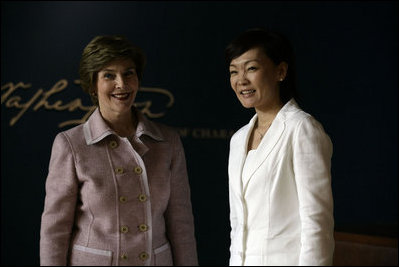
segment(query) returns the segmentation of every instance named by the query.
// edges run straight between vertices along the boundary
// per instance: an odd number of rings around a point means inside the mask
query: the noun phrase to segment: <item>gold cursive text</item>
[[[34,92],[32,96],[28,99],[23,99],[21,90],[27,90],[32,88],[32,84],[21,82],[16,83],[10,82],[1,86],[2,95],[1,96],[1,104],[8,108],[14,108],[19,110],[18,114],[11,119],[9,125],[11,126],[15,125],[28,110],[37,111],[40,109],[72,112],[77,110],[85,112],[82,118],[65,121],[58,124],[59,128],[71,125],[81,124],[87,120],[88,118],[97,107],[93,105],[83,105],[81,98],[77,98],[65,104],[61,99],[54,99],[58,94],[66,89],[68,85],[68,81],[66,79],[62,79],[55,83],[55,85],[50,90],[46,91],[41,88]],[[164,116],[166,112],[152,112],[151,108],[153,104],[152,100],[147,100],[142,102],[136,102],[135,106],[139,109],[146,115],[151,118],[158,118]],[[174,98],[172,93],[162,88],[146,87],[141,87],[140,92],[160,94],[167,97],[166,109],[172,107],[174,103]],[[75,84],[79,84],[80,80],[74,80]],[[15,94],[18,89],[20,94]]]

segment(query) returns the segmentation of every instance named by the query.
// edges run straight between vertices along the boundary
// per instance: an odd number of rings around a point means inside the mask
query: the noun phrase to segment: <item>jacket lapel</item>
[[[244,195],[246,190],[249,182],[252,178],[254,173],[267,158],[280,139],[285,128],[285,122],[281,120],[276,116],[276,117],[269,129],[263,138],[257,149],[255,153],[254,160],[251,162],[249,162],[249,169],[250,177],[244,185],[243,183],[243,193]],[[252,126],[247,134],[249,136]]]
[[[114,131],[106,124],[101,115],[99,108],[97,107],[86,122],[85,122],[83,126],[84,134],[87,146],[88,145],[92,145],[99,142],[100,141],[109,135],[114,134]]]
[[[249,138],[251,132],[257,119],[257,115],[255,114],[247,125],[239,132],[237,137],[238,141],[238,145],[233,148],[230,148],[230,158],[234,160],[230,164],[229,176],[235,177],[234,182],[232,185],[234,190],[241,196],[245,195],[246,190],[249,182],[252,178],[255,172],[268,157],[280,139],[286,127],[285,121],[293,113],[300,111],[295,100],[291,98],[282,108],[277,115],[269,129],[259,145],[256,152],[253,162],[249,162],[250,177],[244,185],[242,181],[242,172],[246,157]]]
[[[161,142],[165,140],[165,139],[161,131],[156,124],[155,124],[149,120],[138,110],[136,110],[138,121],[136,132],[137,139],[138,151],[139,155],[142,157],[148,152],[150,148],[145,142],[146,137],[148,137],[158,142]]]
[[[239,131],[235,137],[237,141],[236,145],[230,147],[230,151],[229,174],[232,189],[241,199],[243,186],[242,181],[242,171],[246,156],[246,151],[249,137],[248,133],[250,133],[253,123],[251,126],[252,118],[251,122],[245,126],[244,128]]]

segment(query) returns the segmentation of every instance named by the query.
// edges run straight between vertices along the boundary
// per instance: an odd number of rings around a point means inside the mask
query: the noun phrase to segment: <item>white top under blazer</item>
[[[253,157],[247,158],[247,149],[249,137],[257,118],[257,114],[253,116],[249,123],[237,131],[232,137],[230,142],[229,163],[228,167],[231,234],[230,259],[229,264],[233,266],[248,265],[332,265],[334,246],[334,232],[333,201],[331,185],[331,169],[332,143],[322,126],[314,117],[300,109],[295,100],[291,99],[279,111],[272,124],[254,153]],[[244,162],[246,166],[244,183],[242,178]]]

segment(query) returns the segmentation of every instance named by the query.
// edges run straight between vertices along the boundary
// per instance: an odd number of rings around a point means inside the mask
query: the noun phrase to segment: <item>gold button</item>
[[[147,260],[148,258],[148,254],[145,252],[143,252],[139,254],[139,258],[143,261]]]
[[[119,167],[115,169],[115,172],[118,174],[123,174],[124,171],[123,168]]]
[[[139,230],[142,232],[144,232],[148,230],[148,226],[145,224],[140,224],[139,226]]]
[[[128,227],[126,226],[122,226],[121,229],[122,234],[123,233],[127,233],[128,231]]]
[[[138,166],[134,168],[134,172],[137,174],[141,174],[142,172],[142,168],[139,166]]]
[[[112,140],[109,144],[111,148],[115,148],[119,145],[118,144],[117,142],[113,140],[113,142]]]
[[[127,259],[127,255],[123,253],[121,256],[121,259],[126,260]]]
[[[145,202],[147,200],[147,196],[144,194],[140,194],[138,198],[140,202]]]
[[[125,203],[127,201],[127,197],[123,196],[122,195],[119,199],[121,203]]]

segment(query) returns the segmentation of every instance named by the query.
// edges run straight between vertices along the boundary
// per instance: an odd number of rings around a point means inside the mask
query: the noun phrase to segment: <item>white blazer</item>
[[[334,237],[333,201],[331,186],[331,167],[332,143],[322,126],[314,117],[300,109],[295,101],[291,99],[280,110],[266,134],[259,145],[251,162],[247,162],[250,176],[246,183],[242,182],[242,172],[247,153],[247,147],[250,134],[257,119],[257,115],[253,116],[249,123],[236,132],[231,138],[228,170],[229,176],[229,193],[231,230],[230,265],[332,265],[334,246]]]

